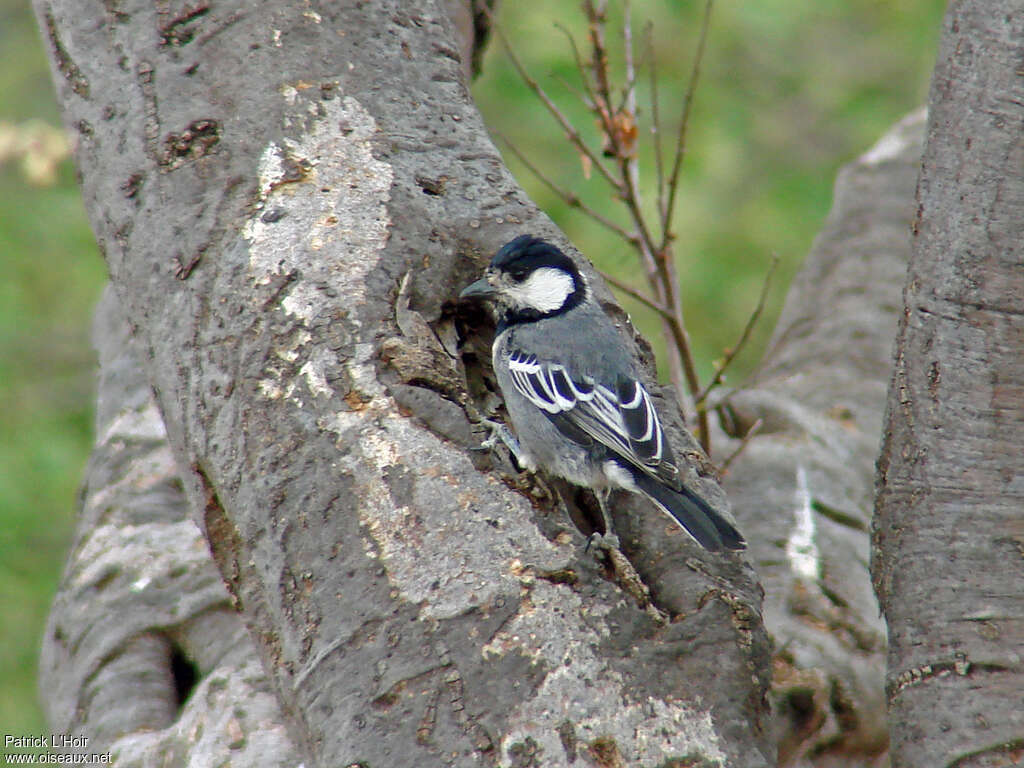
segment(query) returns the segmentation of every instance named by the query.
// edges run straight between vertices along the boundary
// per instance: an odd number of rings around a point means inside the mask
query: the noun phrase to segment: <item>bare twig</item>
[[[779,262],[778,254],[773,254],[771,263],[764,279],[757,304],[750,316],[736,344],[727,351],[713,378],[696,398],[696,406],[698,410],[706,409],[706,399],[714,389],[721,384],[726,370],[748,341],[755,326],[758,321],[766,303],[770,282]]]
[[[646,43],[648,49],[651,95],[652,119],[651,131],[654,148],[658,210],[662,220],[662,237],[664,241],[665,212],[666,206],[664,168],[664,161],[661,144],[661,132],[657,80],[657,67],[652,34],[653,24],[649,21],[645,31]]]
[[[743,451],[747,446],[750,441],[759,431],[763,424],[763,420],[758,418],[743,437],[740,444],[736,449],[723,463],[720,469],[720,474],[724,475],[727,474],[729,466]]]
[[[677,135],[675,153],[672,171],[668,183],[668,199],[662,215],[662,229],[664,240],[663,244],[667,245],[670,239],[670,223],[674,209],[680,169],[685,153],[686,137],[691,108],[699,77],[705,49],[712,8],[714,0],[706,0],[705,9],[697,48],[684,100],[682,113]]]
[[[530,161],[518,147],[500,132],[495,132],[498,137],[526,167],[535,176],[565,202],[565,204],[582,212],[604,226],[631,245],[637,237],[586,204],[574,193],[561,187]]]
[[[623,0],[623,51],[625,76],[626,80],[624,85],[620,110],[624,110],[635,116],[636,112],[635,85],[636,81],[636,69],[634,65],[632,28],[631,19],[631,3],[627,0]]]
[[[603,103],[606,118],[610,118],[612,104],[610,96],[611,92],[610,82],[608,76],[608,57],[604,34],[606,4],[601,2],[597,8],[592,0],[584,0],[583,7],[588,20],[588,27],[593,55],[591,65],[596,83],[596,90]]]
[[[587,145],[571,122],[550,98],[540,86],[528,73],[513,49],[500,25],[495,24],[493,28],[496,32],[511,60],[515,69],[529,89],[538,97],[562,128],[571,144],[589,159],[591,163],[617,192],[622,193],[621,185],[598,155]]]
[[[624,109],[626,100],[629,94],[635,90],[635,86],[641,70],[652,65],[650,57],[653,51],[645,45],[635,63],[633,77],[628,77],[623,87],[619,107],[620,110]],[[631,28],[625,40],[626,45],[632,45],[631,37],[632,33]],[[645,27],[645,34],[647,34],[647,30],[650,26],[649,22]]]
[[[584,102],[585,106],[592,111],[596,108],[597,102],[597,97],[592,88],[588,72],[586,66],[583,61],[576,42],[569,30],[559,23],[555,23],[555,27],[561,31],[566,37],[570,45],[573,54],[574,60],[582,82],[587,94],[587,98]]]
[[[553,75],[566,89],[568,91],[580,99],[581,103],[588,106],[588,95],[578,88],[574,86],[563,77],[557,74]]]
[[[583,7],[588,20],[589,34],[593,51],[591,66],[595,82],[596,106],[595,110],[604,130],[607,143],[607,151],[619,164],[620,177],[617,188],[630,213],[631,217],[644,246],[641,254],[650,277],[657,272],[655,260],[657,249],[642,211],[637,174],[635,151],[635,134],[628,147],[623,140],[623,121],[632,121],[632,126],[635,130],[635,93],[630,99],[626,110],[618,116],[612,113],[611,83],[608,71],[608,55],[604,32],[605,16],[605,3],[595,6],[593,0],[585,0]],[[632,61],[631,52],[627,60]],[[617,117],[621,122],[616,124]]]
[[[699,380],[691,350],[692,346],[682,318],[682,314],[677,292],[673,292],[674,302],[670,308],[671,320],[667,321],[668,328],[674,343],[674,349],[677,353],[691,394],[696,393],[700,388]],[[708,419],[706,410],[697,410],[696,415],[699,433],[698,438],[704,451],[710,455],[710,433]],[[681,398],[680,402],[681,408],[684,401]]]
[[[624,282],[603,271],[598,271],[603,279],[617,289],[656,312],[666,319],[671,320],[672,316],[671,312],[668,308]]]

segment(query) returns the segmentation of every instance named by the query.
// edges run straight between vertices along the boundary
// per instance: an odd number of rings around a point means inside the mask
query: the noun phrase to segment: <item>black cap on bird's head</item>
[[[492,300],[502,309],[502,325],[533,321],[565,312],[581,303],[587,296],[586,282],[575,263],[553,244],[531,235],[521,235],[500,248],[492,260],[484,277],[464,289],[459,298]]]
[[[490,267],[513,273],[528,273],[538,268],[545,267],[560,269],[574,276],[578,276],[579,272],[574,262],[553,244],[532,235],[525,234],[517,237],[500,248],[492,260]]]

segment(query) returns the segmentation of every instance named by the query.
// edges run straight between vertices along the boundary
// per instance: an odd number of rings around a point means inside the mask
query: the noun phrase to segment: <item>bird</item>
[[[502,424],[494,426],[522,469],[545,472],[594,491],[602,512],[605,534],[596,538],[601,546],[618,548],[607,509],[611,491],[621,489],[645,496],[705,549],[714,552],[743,550],[747,544],[738,529],[683,483],[652,398],[641,381],[635,359],[617,327],[597,302],[587,280],[573,260],[551,243],[530,234],[522,234],[499,248],[482,277],[461,290],[460,300],[489,302],[496,309],[497,325],[492,351],[493,368],[514,436]]]

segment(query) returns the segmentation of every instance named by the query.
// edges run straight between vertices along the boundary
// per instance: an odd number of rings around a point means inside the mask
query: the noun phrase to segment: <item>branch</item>
[[[605,281],[609,283],[619,290],[633,298],[658,313],[666,320],[672,320],[672,313],[668,308],[622,281],[603,271],[599,271],[599,273]]]
[[[739,457],[747,446],[752,438],[758,433],[763,425],[763,419],[758,418],[751,426],[743,437],[740,444],[725,460],[720,469],[721,476],[728,474],[728,470],[733,461]]]
[[[574,37],[569,30],[560,23],[556,23],[555,27],[565,35],[570,45],[576,66],[587,94],[587,99],[583,102],[588,109],[593,110],[597,103],[597,97],[594,92],[588,76],[586,67],[583,61]]]
[[[509,139],[496,130],[495,134],[526,167],[532,173],[544,184],[563,200],[565,204],[582,212],[604,226],[630,244],[635,244],[637,239],[635,234],[632,234],[583,202],[577,195],[561,187],[531,162],[521,150]]]
[[[668,199],[662,214],[662,228],[665,246],[669,241],[670,224],[674,210],[680,170],[685,153],[685,144],[691,108],[700,74],[706,43],[713,2],[713,0],[707,0],[705,7],[699,39],[685,98],[677,136],[674,160],[668,186]]]
[[[658,213],[665,211],[666,200],[665,195],[664,161],[661,144],[661,127],[657,80],[657,71],[656,56],[654,51],[652,31],[653,27],[649,21],[646,30],[646,43],[649,51],[652,118],[651,130],[655,160]],[[664,234],[666,221],[662,217],[662,230]]]
[[[514,51],[501,26],[495,23],[493,27],[521,79],[540,100],[562,128],[571,144],[590,160],[592,164],[616,191],[621,194],[620,184],[597,154],[587,145],[571,122],[533,78],[529,75],[521,61]]]
[[[765,305],[771,278],[780,262],[777,254],[773,254],[771,263],[764,279],[758,301],[744,328],[738,341],[731,349],[727,350],[722,362],[718,367],[714,376],[707,386],[696,398],[696,405],[698,410],[705,409],[706,400],[709,395],[722,381],[726,370],[748,341],[754,328],[760,317]]]

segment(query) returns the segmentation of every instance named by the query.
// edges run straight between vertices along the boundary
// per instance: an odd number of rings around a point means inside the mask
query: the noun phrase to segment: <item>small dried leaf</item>
[[[615,133],[616,142],[624,156],[631,156],[635,155],[638,132],[638,128],[634,114],[625,110],[621,110],[616,113],[612,122]]]

